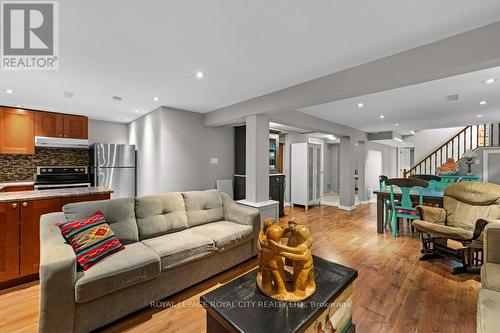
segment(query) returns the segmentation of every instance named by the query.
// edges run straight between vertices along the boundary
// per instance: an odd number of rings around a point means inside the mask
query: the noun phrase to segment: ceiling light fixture
[[[483,100],[479,102],[479,105],[486,105],[488,102],[484,100]]]
[[[5,89],[5,93],[9,94],[13,94],[13,90],[11,89]]]
[[[385,117],[383,114],[379,116],[380,119],[384,119]]]
[[[334,135],[333,135],[328,135],[327,138],[332,141],[337,139],[336,138]]]
[[[484,81],[483,82],[483,83],[490,84],[496,82],[496,79],[495,78],[491,78],[489,79],[488,79]]]
[[[359,103],[358,102],[357,107],[360,108],[364,107],[364,103]]]
[[[201,71],[197,71],[196,73],[196,77],[199,79],[201,79],[205,77],[205,73]]]
[[[479,114],[475,116],[478,118],[484,117],[484,115],[483,114]]]
[[[159,101],[159,97],[154,97],[153,100],[154,101],[156,102]]]
[[[139,110],[137,109],[133,112],[138,113],[139,113]]]
[[[393,125],[397,127],[401,125],[399,123],[395,123],[397,124],[395,124]]]
[[[417,134],[416,133],[416,132],[412,130],[408,131],[413,135]]]

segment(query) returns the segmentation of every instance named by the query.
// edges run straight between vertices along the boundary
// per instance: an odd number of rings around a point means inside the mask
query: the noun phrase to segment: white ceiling
[[[500,2],[496,0],[471,1],[467,0],[363,0],[351,1],[329,0],[290,0],[256,1],[241,0],[151,1],[86,0],[82,1],[60,1],[60,71],[0,72],[0,89],[14,89],[14,94],[10,95],[0,92],[0,104],[11,105],[70,113],[85,114],[92,118],[127,122],[163,104],[169,106],[198,112],[206,112],[392,54],[495,22],[500,20]],[[197,81],[194,74],[199,70],[206,72],[206,78]],[[63,90],[76,93],[73,99],[63,98]],[[124,97],[122,103],[110,100],[113,95]],[[160,97],[159,103],[152,100],[154,96]]]
[[[310,107],[298,110],[311,115],[368,132],[394,130],[408,135],[410,130],[416,130],[462,126],[472,124],[495,123],[500,122],[500,67],[498,67],[406,87]],[[455,101],[446,101],[444,96],[459,94],[459,99]],[[498,80],[491,84],[482,83],[489,78],[494,78]],[[483,100],[488,101],[486,105],[477,104]],[[358,103],[364,103],[363,108],[358,108]],[[384,119],[379,119],[380,115],[384,115]],[[483,115],[480,119],[477,115]]]

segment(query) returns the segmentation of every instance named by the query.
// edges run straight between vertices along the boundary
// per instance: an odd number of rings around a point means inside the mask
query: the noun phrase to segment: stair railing
[[[487,147],[500,146],[500,124],[485,124],[481,125],[474,125],[465,127],[446,142],[409,169],[410,170],[403,170],[403,178],[413,174],[435,174],[438,167],[442,165],[448,158],[452,158],[456,161],[459,161],[467,150],[475,150],[480,147]]]

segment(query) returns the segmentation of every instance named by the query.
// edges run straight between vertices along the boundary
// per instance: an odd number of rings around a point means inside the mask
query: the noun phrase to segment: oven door
[[[34,190],[47,190],[60,189],[79,188],[89,187],[92,185],[89,183],[77,183],[73,184],[42,184],[34,185]]]

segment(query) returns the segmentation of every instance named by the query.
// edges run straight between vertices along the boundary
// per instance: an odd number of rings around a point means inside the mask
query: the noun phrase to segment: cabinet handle
[[[23,202],[22,205],[24,207],[28,206],[28,203],[27,202]]]
[[[12,206],[12,208],[17,208],[17,203],[13,203]]]

